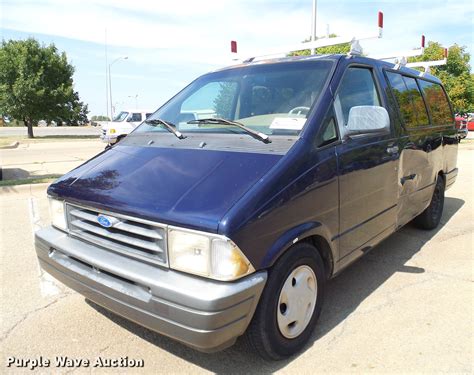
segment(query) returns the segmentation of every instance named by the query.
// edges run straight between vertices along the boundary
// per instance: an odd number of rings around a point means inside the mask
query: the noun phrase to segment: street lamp
[[[128,59],[128,56],[121,56],[112,61],[108,66],[108,71],[109,85],[110,97],[111,113],[111,117],[113,121],[114,115],[114,108],[112,99],[112,95],[111,76],[111,66],[116,62],[119,60],[123,59],[126,60]]]

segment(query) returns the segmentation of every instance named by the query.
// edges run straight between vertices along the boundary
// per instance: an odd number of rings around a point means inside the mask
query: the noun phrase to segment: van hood
[[[217,232],[220,220],[229,209],[281,159],[282,155],[220,151],[197,149],[183,149],[125,146],[118,145],[99,155],[62,177],[48,188],[48,194],[66,199],[68,201],[109,211],[120,213],[169,224],[210,231]]]

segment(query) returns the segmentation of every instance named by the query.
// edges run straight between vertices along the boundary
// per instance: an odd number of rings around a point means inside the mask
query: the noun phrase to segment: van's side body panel
[[[438,175],[443,174],[447,188],[451,185],[449,180],[457,175],[456,165],[458,141],[454,122],[439,126],[428,125],[409,128],[403,122],[399,111],[395,111],[392,119],[395,125],[395,130],[398,135],[397,142],[400,153],[400,160],[398,174],[398,195],[397,218],[397,228],[401,227],[418,215],[429,205]],[[399,72],[393,70],[385,65],[381,68],[385,72],[396,72],[408,77],[418,80],[424,78],[419,75],[414,75],[412,70],[402,68]],[[397,108],[397,104],[389,88],[386,95],[392,103],[392,107]],[[423,94],[424,109],[431,120],[431,115],[426,103],[426,99]],[[441,82],[434,77],[430,76],[428,81],[439,83]]]
[[[339,245],[339,261],[346,263],[345,257],[352,258],[351,253],[357,250],[365,251],[371,248],[371,241],[376,238],[382,233],[393,230],[396,218],[398,152],[393,147],[397,144],[392,128],[389,134],[379,135],[373,134],[357,136],[347,139],[335,148],[338,155],[338,168],[340,192],[339,201],[340,218]],[[350,59],[345,59],[343,64],[339,64],[341,77],[349,68],[358,68],[371,70],[382,106],[388,107],[383,88],[383,83],[376,65],[367,64],[367,60],[355,57]],[[333,92],[337,94],[337,82],[333,82]]]

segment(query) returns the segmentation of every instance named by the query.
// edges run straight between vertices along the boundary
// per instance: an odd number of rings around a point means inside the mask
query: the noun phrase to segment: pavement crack
[[[47,304],[28,312],[24,314],[22,318],[18,321],[9,329],[7,331],[1,338],[0,336],[0,343],[3,343],[11,334],[17,327],[31,316],[35,314],[40,311],[44,310],[54,305],[63,299],[73,294],[71,293],[66,293]]]

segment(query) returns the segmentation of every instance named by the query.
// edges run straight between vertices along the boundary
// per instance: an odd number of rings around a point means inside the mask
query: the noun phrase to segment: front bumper
[[[35,236],[35,245],[38,258],[42,268],[63,283],[99,305],[141,325],[177,340],[200,351],[212,352],[223,349],[233,344],[238,336],[244,333],[254,313],[267,278],[266,270],[259,272],[234,282],[221,282],[195,277],[175,271],[145,264],[122,256],[72,237],[52,227],[48,227],[37,232]]]
[[[106,134],[102,134],[100,137],[100,139],[104,142],[109,144],[113,144],[116,143],[118,136],[114,134],[115,135]]]

